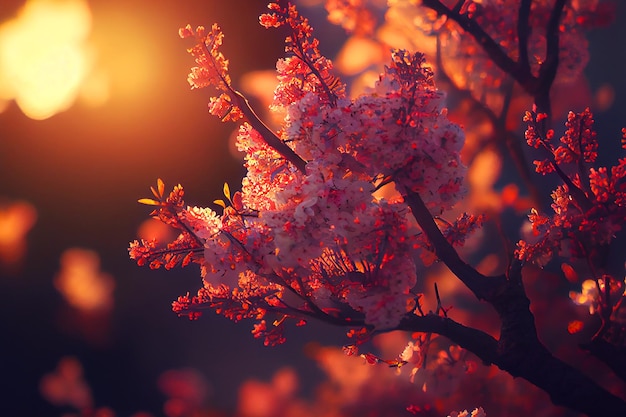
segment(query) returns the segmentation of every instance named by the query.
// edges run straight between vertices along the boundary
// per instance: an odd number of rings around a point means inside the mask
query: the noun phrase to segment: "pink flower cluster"
[[[381,330],[395,328],[405,314],[414,312],[416,295],[411,292],[417,281],[415,255],[423,242],[402,196],[408,192],[418,193],[436,216],[451,208],[465,192],[462,182],[466,171],[458,156],[464,140],[462,129],[448,120],[443,95],[435,89],[432,74],[422,54],[396,50],[376,85],[367,93],[355,99],[346,98],[342,82],[332,75],[332,63],[320,54],[307,21],[291,6],[284,8],[270,3],[270,12],[259,19],[267,27],[287,26],[291,30],[286,49],[289,56],[277,64],[279,81],[273,106],[286,112],[284,124],[278,134],[259,127],[259,121],[244,111],[245,122],[240,128],[236,146],[245,153],[246,174],[240,191],[231,196],[227,187],[225,193],[230,205],[221,202],[225,210],[221,216],[209,209],[184,207],[178,199],[163,197],[162,182],[154,193],[158,200],[142,200],[157,207],[155,214],[182,232],[176,244],[160,250],[153,242],[132,242],[130,255],[141,264],[170,266],[181,259],[201,264],[205,284],[196,297],[182,296],[174,305],[174,310],[195,319],[201,309],[210,308],[232,319],[253,318],[258,322],[253,333],[270,344],[281,342],[284,319],[312,317],[355,327],[364,326]],[[244,103],[230,85],[224,57],[213,46],[221,42],[221,32],[216,27],[191,50],[201,69],[194,69],[190,78],[195,88],[211,82],[239,107]],[[395,187],[395,198],[378,198],[376,190]],[[271,327],[264,319],[269,312],[278,316]],[[184,36],[193,33],[189,28],[182,30]],[[222,111],[212,112],[223,118]]]
[[[535,243],[520,241],[516,253],[519,259],[533,261],[542,265],[566,248],[564,242],[568,241],[567,252],[563,255],[575,258],[594,258],[606,250],[606,246],[612,241],[616,233],[622,229],[623,220],[626,216],[626,191],[624,187],[624,178],[626,178],[626,158],[619,159],[616,165],[610,168],[592,166],[597,157],[598,142],[593,127],[593,114],[588,109],[578,114],[570,112],[567,119],[565,132],[556,146],[552,142],[554,131],[541,132],[546,115],[527,112],[524,120],[530,124],[526,132],[526,138],[529,145],[537,149],[543,149],[548,158],[535,161],[536,171],[544,175],[550,173],[558,175],[563,183],[553,191],[552,214],[543,214],[533,208],[529,216],[535,238]]]

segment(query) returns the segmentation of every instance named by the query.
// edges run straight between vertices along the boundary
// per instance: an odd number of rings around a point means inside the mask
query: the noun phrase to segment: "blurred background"
[[[54,373],[61,358],[72,357],[82,363],[83,376],[90,386],[94,406],[107,406],[123,417],[142,410],[160,416],[167,396],[158,385],[158,376],[170,369],[195,368],[207,384],[206,401],[215,409],[234,409],[239,385],[245,377],[269,378],[277,368],[292,363],[309,373],[319,372],[313,362],[303,359],[303,342],[319,338],[295,331],[288,345],[271,349],[251,337],[249,324],[237,325],[210,313],[199,323],[177,318],[171,311],[171,301],[188,291],[194,292],[202,285],[197,267],[167,272],[137,267],[127,254],[128,242],[135,239],[151,208],[136,203],[138,198],[150,196],[149,186],[161,177],[168,187],[183,183],[189,204],[205,206],[221,196],[225,180],[235,188],[244,173],[240,159],[229,150],[229,137],[236,125],[222,123],[208,114],[206,105],[211,91],[190,91],[186,78],[193,61],[186,51],[190,45],[178,37],[178,27],[219,23],[226,34],[223,52],[231,60],[231,75],[236,83],[246,71],[274,68],[276,59],[282,55],[284,33],[266,30],[258,24],[258,16],[265,8],[265,2],[236,0],[226,6],[220,1],[128,1],[106,0],[26,1],[3,0],[0,9],[0,290],[0,389],[3,399],[1,416],[47,416],[74,409],[59,402],[58,407],[42,396],[39,383],[45,374]]]
[[[345,340],[343,331],[313,323],[289,334],[287,344],[269,349],[251,337],[249,324],[236,324],[210,313],[197,322],[176,318],[169,305],[178,295],[195,291],[202,284],[195,266],[168,272],[137,267],[127,254],[128,241],[163,232],[146,220],[151,209],[136,202],[138,198],[149,197],[149,186],[161,177],[168,188],[180,183],[185,187],[187,204],[206,206],[221,195],[225,180],[235,189],[244,173],[240,158],[231,151],[230,138],[235,125],[222,123],[205,110],[210,91],[190,91],[186,78],[193,63],[177,33],[179,26],[219,23],[226,35],[223,48],[235,85],[244,84],[248,72],[274,68],[276,59],[282,56],[284,32],[266,30],[256,23],[267,2],[255,0],[211,1],[86,0],[30,1],[3,0],[0,9],[0,297],[0,392],[3,398],[1,416],[53,416],[82,409],[107,407],[119,416],[173,414],[164,408],[172,398],[192,396],[198,407],[230,413],[235,409],[242,381],[251,378],[270,380],[277,370],[289,365],[300,377],[300,391],[305,397],[325,375],[308,353],[313,343],[341,345]],[[617,25],[590,34],[589,85],[580,86],[594,93],[609,84],[612,106],[596,115],[601,131],[615,138],[626,119],[622,66],[625,51],[611,52],[616,39],[626,39],[623,26]],[[313,20],[325,54],[335,56],[345,39],[344,30],[326,23],[323,7],[305,11]]]

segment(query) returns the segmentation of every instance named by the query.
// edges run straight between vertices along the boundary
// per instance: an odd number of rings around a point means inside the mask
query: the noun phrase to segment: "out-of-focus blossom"
[[[594,314],[597,308],[597,304],[599,300],[599,295],[598,286],[594,280],[587,279],[582,284],[582,289],[580,293],[573,291],[569,293],[570,298],[578,305],[585,305],[589,306],[589,310],[590,314]]]
[[[73,248],[64,251],[60,258],[61,269],[54,279],[54,284],[57,289],[71,306],[85,312],[103,312],[110,311],[113,306],[113,291],[115,287],[114,279],[111,275],[100,270],[100,262],[98,254],[90,250]]]
[[[615,89],[609,84],[603,84],[595,91],[594,100],[595,103],[594,108],[597,108],[599,112],[607,111],[613,105],[615,98]]]
[[[240,82],[242,91],[249,97],[253,97],[260,102],[259,109],[263,115],[263,119],[273,126],[280,126],[285,116],[285,112],[269,110],[273,102],[274,95],[274,91],[278,84],[277,74],[275,70],[260,70],[246,73],[242,77]]]
[[[584,327],[584,323],[582,321],[578,320],[573,320],[568,323],[567,329],[568,333],[573,334],[580,332]]]
[[[137,233],[137,237],[141,239],[149,241],[149,240],[166,241],[173,240],[176,235],[175,230],[166,224],[153,218],[151,218],[142,222],[138,228]]]
[[[570,291],[569,296],[575,304],[588,306],[590,314],[594,314],[597,313],[607,289],[606,287],[608,281],[610,284],[610,298],[614,300],[619,300],[621,297],[626,296],[626,281],[618,281],[607,275],[606,275],[596,280],[588,279],[583,282],[581,292]]]
[[[76,413],[72,412],[62,414],[63,417],[114,417],[118,416],[113,409],[106,407],[94,407],[94,402],[91,389],[88,384],[83,375],[83,368],[80,362],[76,357],[68,356],[60,359],[56,369],[54,371],[44,375],[39,382],[39,389],[41,394],[47,401],[56,406],[65,408],[70,407],[75,409]],[[154,417],[149,413],[140,411],[129,416],[131,417]]]
[[[345,43],[336,60],[336,68],[344,74],[348,76],[353,76],[362,72],[372,67],[376,68],[379,63],[384,61],[387,57],[387,51],[376,42],[368,38],[360,37],[351,37]]]
[[[159,388],[168,398],[165,403],[163,408],[164,414],[168,417],[182,417],[191,416],[203,407],[210,393],[211,389],[209,384],[201,373],[194,369],[188,368],[182,369],[169,370],[160,375],[158,381]]]
[[[354,33],[358,35],[363,34],[372,34],[376,25],[376,17],[368,7],[369,0],[327,0],[325,6],[328,13],[328,20],[334,24],[341,25],[348,33]]]
[[[470,185],[471,204],[479,211],[484,210],[491,210],[498,211],[501,209],[502,203],[500,196],[493,189],[494,185],[499,178],[502,166],[502,158],[496,151],[487,149],[485,151],[478,153],[468,171],[467,180]]]
[[[552,193],[552,213],[541,213],[533,208],[528,216],[532,226],[532,232],[538,239],[536,243],[525,241],[518,242],[516,256],[523,261],[532,261],[539,265],[543,265],[555,255],[564,252],[564,241],[569,243],[568,252],[562,255],[581,259],[605,251],[607,246],[622,228],[626,212],[626,193],[622,184],[626,175],[626,158],[619,159],[615,165],[610,167],[597,167],[596,162],[598,154],[598,139],[594,127],[593,115],[588,108],[580,113],[569,112],[563,135],[557,143],[554,130],[546,130],[541,126],[547,115],[542,113],[526,112],[524,119],[529,125],[525,135],[528,145],[536,149],[542,149],[549,157],[534,161],[536,171],[542,175],[551,174],[559,177],[562,183]]]
[[[37,211],[31,204],[24,201],[18,201],[7,204],[0,205],[0,268],[5,269],[11,269],[17,266],[23,258],[26,250],[26,236],[36,222],[37,216]]]
[[[289,368],[284,368],[277,371],[270,382],[266,383],[256,380],[249,380],[243,383],[239,391],[238,415],[242,417],[273,417],[289,415],[288,411],[290,403],[298,389],[298,378],[295,372]]]
[[[362,388],[366,385],[376,371],[376,368],[369,366],[364,366],[364,360],[357,357],[346,357],[344,353],[338,349],[327,347],[317,349],[315,358],[320,366],[339,391],[343,400],[347,404],[351,404],[357,402]]]
[[[56,370],[43,376],[40,381],[39,387],[42,395],[47,401],[57,406],[69,406],[81,410],[92,407],[93,401],[91,391],[87,383],[83,377],[83,369],[79,360],[74,357],[63,357],[58,364]]]

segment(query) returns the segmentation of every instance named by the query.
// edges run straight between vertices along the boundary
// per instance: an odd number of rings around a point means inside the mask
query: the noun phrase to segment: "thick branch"
[[[498,347],[497,340],[483,331],[465,326],[449,318],[440,316],[433,314],[429,314],[424,316],[412,315],[407,315],[398,326],[397,330],[413,332],[435,333],[446,337],[455,343],[479,357],[485,365],[495,364],[498,360],[499,355],[497,351]]]
[[[483,362],[493,364],[515,377],[522,377],[548,393],[554,404],[568,407],[593,416],[621,415],[626,412],[626,402],[605,390],[579,371],[553,356],[538,339],[533,315],[529,308],[531,303],[525,292],[521,274],[522,265],[515,261],[507,272],[507,276],[491,277],[484,276],[462,260],[437,227],[430,213],[419,195],[410,192],[404,197],[418,223],[434,247],[437,255],[478,298],[488,301],[497,312],[502,322],[499,341],[478,330],[468,328],[447,318],[424,316],[408,317],[401,322],[399,330],[434,332],[445,336],[478,356]]]
[[[522,87],[529,94],[533,97],[540,111],[550,114],[550,89],[555,78],[559,63],[559,25],[562,13],[567,0],[557,0],[551,12],[546,29],[547,52],[538,77],[533,76],[528,62],[527,39],[529,34],[528,23],[531,1],[525,0],[520,4],[517,28],[518,38],[519,61],[517,62],[510,58],[494,39],[475,21],[467,16],[449,8],[439,0],[422,0],[423,5],[456,22],[460,27],[474,38],[493,62],[504,72],[511,75]]]
[[[521,71],[530,73],[530,66],[528,52],[528,39],[530,34],[529,19],[532,0],[522,0],[519,7],[517,27],[518,45],[519,58],[518,63]]]
[[[559,63],[559,25],[561,17],[566,0],[556,0],[550,15],[546,30],[546,57],[540,68],[536,93],[534,96],[538,106],[540,105],[538,98],[542,95],[546,95],[549,101],[549,92],[556,75]],[[540,112],[544,112],[550,115],[550,107],[542,108],[537,109]]]
[[[408,192],[403,197],[411,209],[414,216],[427,237],[434,247],[436,256],[443,261],[450,269],[476,296],[480,300],[492,300],[497,294],[505,282],[505,276],[489,277],[481,274],[468,264],[461,259],[456,251],[443,235],[434,220],[430,212],[419,195],[413,192]]]
[[[503,350],[499,342],[491,336],[479,330],[467,327],[451,319],[434,315],[420,316],[415,315],[404,318],[398,327],[399,330],[415,332],[431,332],[445,336],[453,342],[473,353],[486,364],[492,364],[516,377],[522,377],[547,392],[555,404],[568,407],[582,412],[591,417],[619,416],[626,415],[626,402],[603,389],[577,370],[551,355],[539,342],[530,343],[525,348]]]
[[[519,12],[517,18],[517,45],[519,56],[518,64],[522,71],[526,72],[530,72],[530,64],[528,61],[528,37],[530,34],[530,26],[527,24],[530,17],[530,6],[533,0],[522,0],[519,7]]]
[[[626,348],[617,346],[606,341],[601,338],[596,338],[587,344],[581,345],[582,349],[588,352],[604,363],[621,379],[626,382]]]

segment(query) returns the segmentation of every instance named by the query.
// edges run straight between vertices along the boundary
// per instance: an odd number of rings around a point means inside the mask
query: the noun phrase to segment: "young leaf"
[[[164,181],[163,183],[162,179],[158,178],[157,181],[158,190],[159,194],[159,197],[162,197],[164,193],[164,188],[165,190]]]
[[[231,198],[230,191],[229,187],[227,183],[224,183],[223,192],[226,198],[230,201],[231,201]]]
[[[219,200],[214,200],[213,203],[218,205],[225,209],[226,208],[226,204],[225,204],[224,200],[218,199]]]
[[[157,180],[157,189],[151,186],[151,188],[150,186],[151,191],[156,198],[156,199],[161,200],[163,196],[164,192],[164,183],[159,177]]]
[[[147,198],[143,198],[138,200],[138,203],[148,205],[156,206],[161,205],[161,202],[151,199]]]

